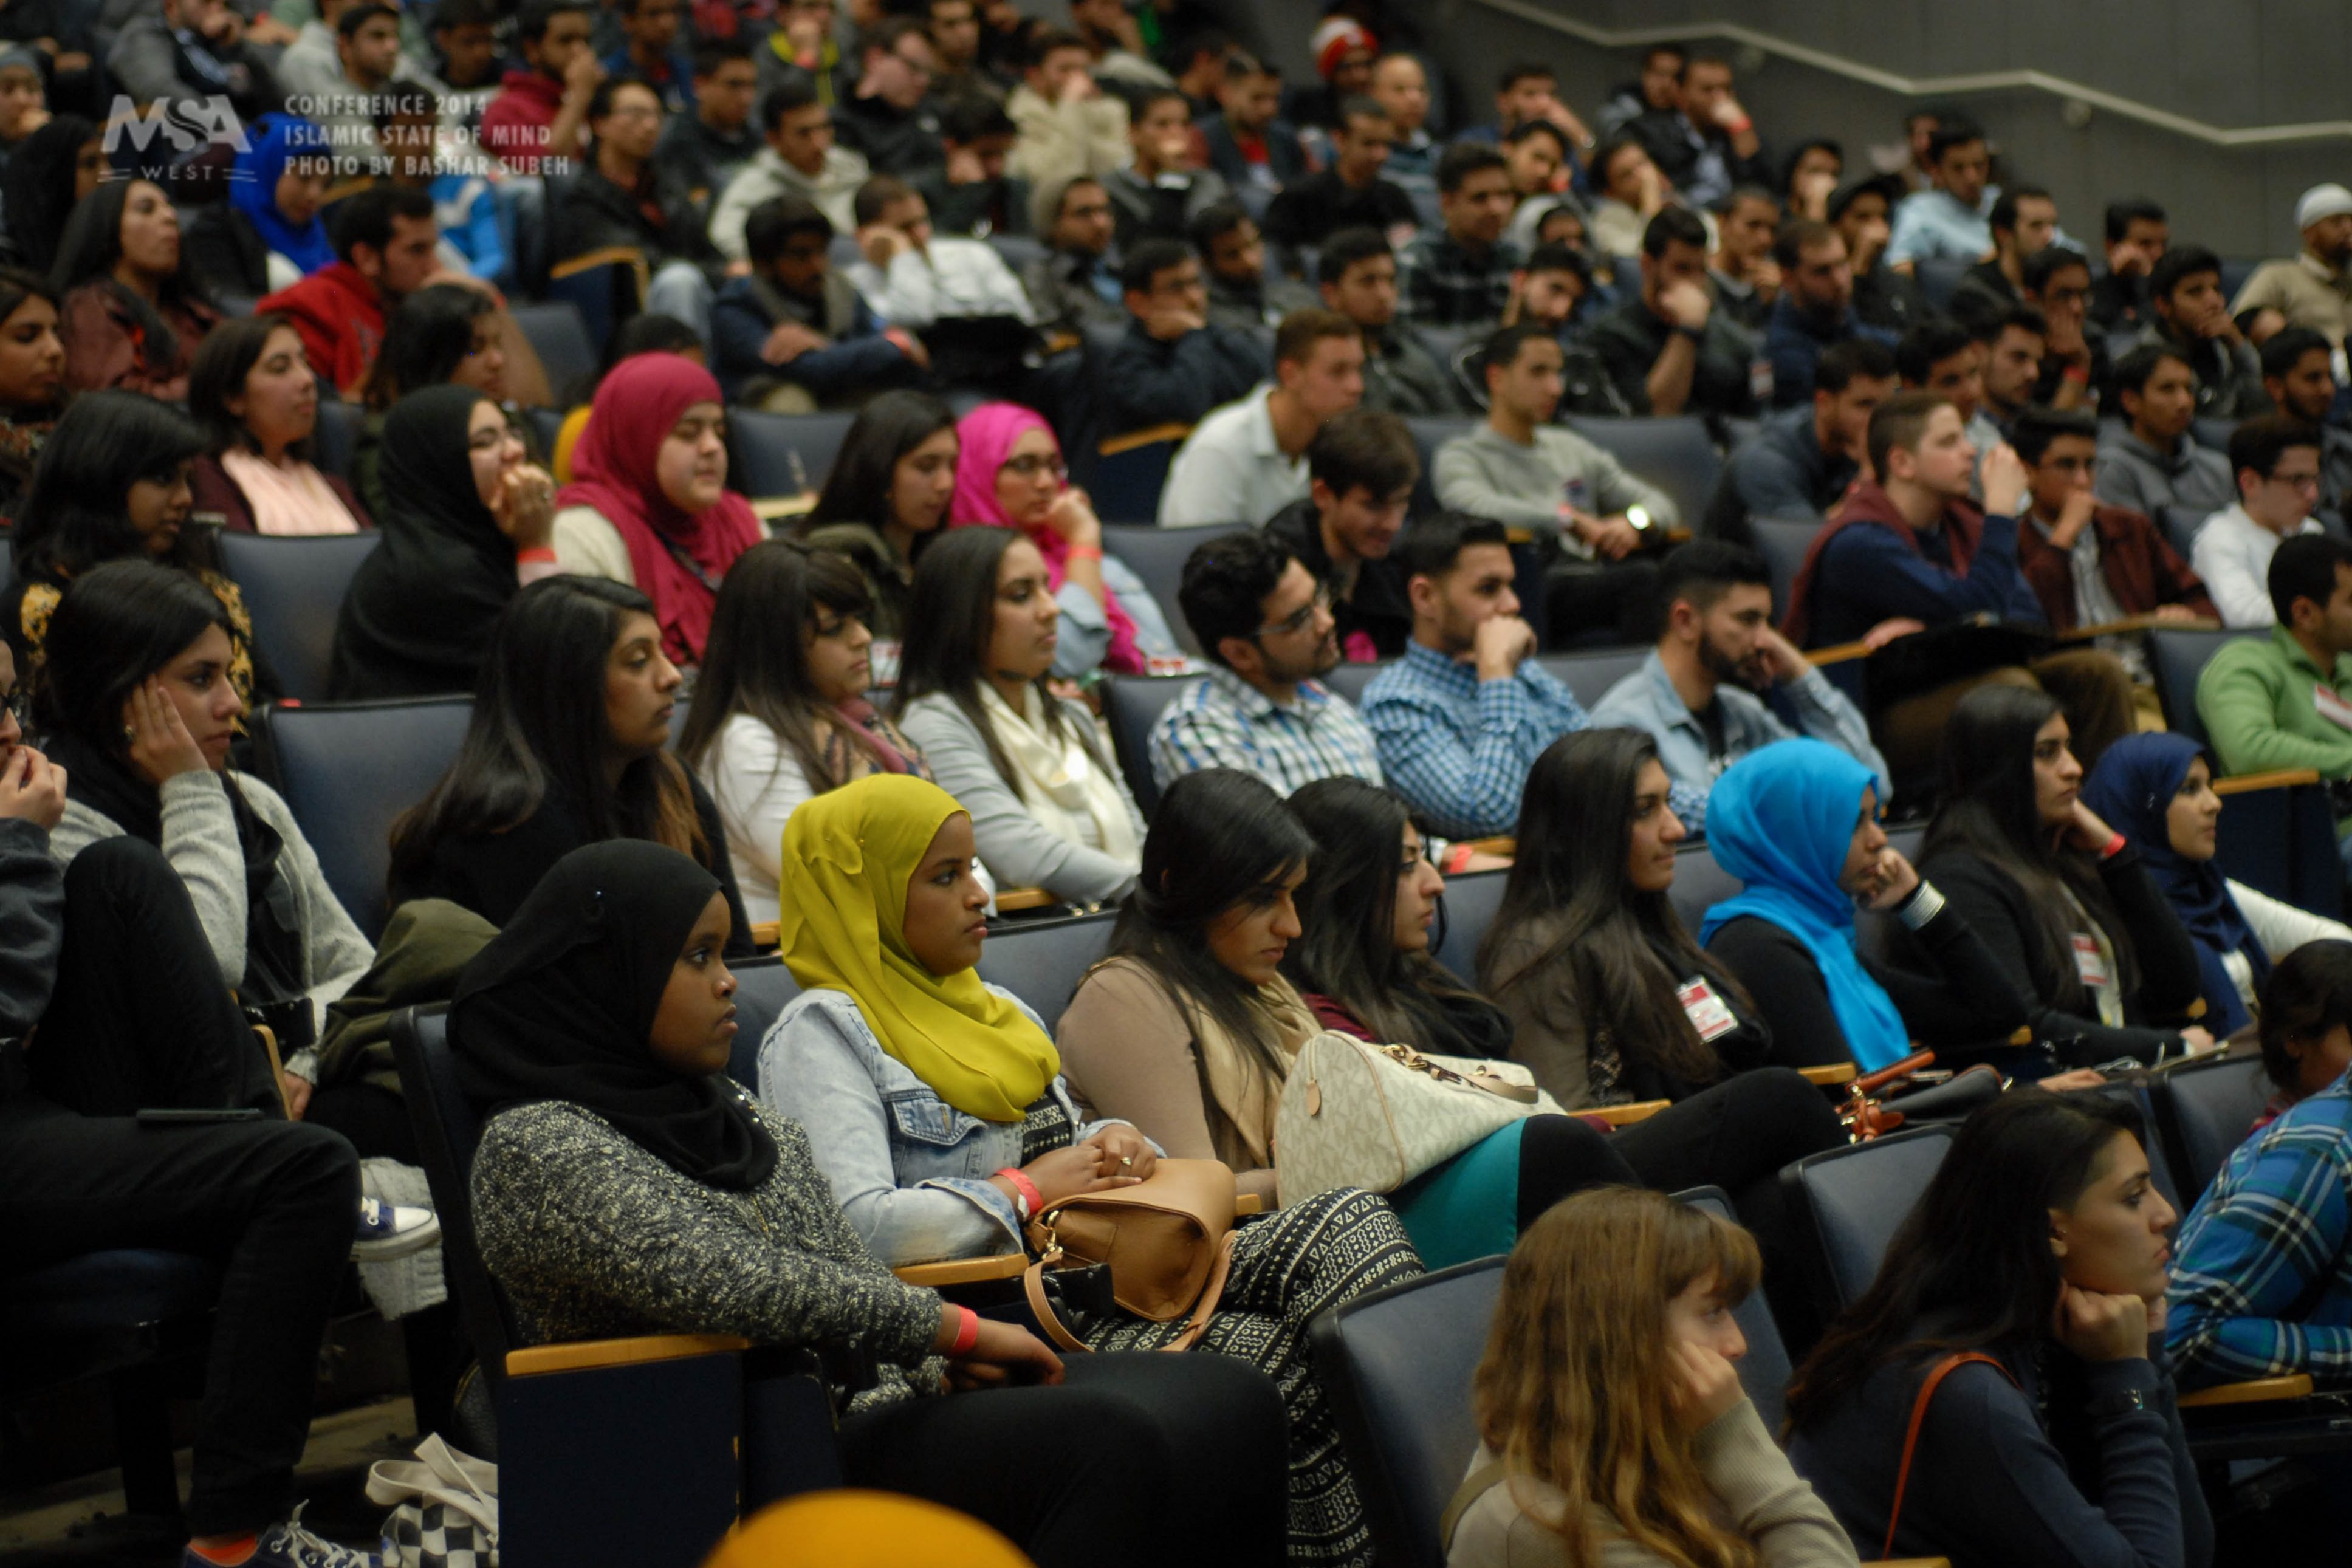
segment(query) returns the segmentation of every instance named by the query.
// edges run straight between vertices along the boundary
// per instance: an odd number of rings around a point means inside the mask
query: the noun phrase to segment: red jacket
[[[2183,604],[2201,616],[2218,618],[2218,612],[2202,583],[2147,517],[2134,510],[2104,505],[2095,508],[2091,524],[2098,538],[2102,574],[2121,609],[2130,616],[2148,613],[2166,604]],[[2052,545],[2031,521],[2021,519],[2018,542],[2020,569],[2044,609],[2053,631],[2074,631],[2077,621],[2071,554]]]
[[[277,312],[288,318],[303,342],[306,356],[313,371],[347,397],[353,396],[368,371],[384,337],[385,309],[374,286],[346,262],[338,261],[322,268],[279,293],[265,298],[256,305],[256,314]]]
[[[519,173],[539,174],[552,129],[562,106],[565,84],[533,69],[509,69],[502,78],[500,90],[483,109],[479,131],[480,145]]]

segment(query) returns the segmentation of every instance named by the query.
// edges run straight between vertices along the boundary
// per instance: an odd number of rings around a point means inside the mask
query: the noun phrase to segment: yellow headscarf
[[[1058,1074],[1059,1058],[1053,1042],[1013,1001],[988,991],[973,969],[942,978],[926,970],[904,944],[907,886],[940,825],[965,809],[937,785],[910,775],[881,773],[821,794],[792,811],[782,839],[780,944],[784,959],[802,989],[835,989],[850,994],[884,1050],[961,1112],[994,1123],[1018,1122]]]

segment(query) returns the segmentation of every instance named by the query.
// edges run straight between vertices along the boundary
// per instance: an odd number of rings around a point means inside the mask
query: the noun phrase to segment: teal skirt
[[[1483,1257],[1509,1253],[1515,1242],[1523,1119],[1516,1121],[1388,1195],[1425,1267],[1432,1271]]]

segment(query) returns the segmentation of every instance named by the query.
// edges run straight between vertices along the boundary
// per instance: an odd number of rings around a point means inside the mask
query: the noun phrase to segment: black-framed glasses
[[[1319,587],[1307,603],[1296,612],[1275,623],[1260,627],[1255,634],[1259,638],[1278,635],[1292,635],[1304,631],[1311,625],[1318,614],[1330,611],[1332,600],[1328,587]]]

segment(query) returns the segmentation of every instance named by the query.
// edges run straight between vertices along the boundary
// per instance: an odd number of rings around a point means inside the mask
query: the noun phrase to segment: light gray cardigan
[[[247,966],[247,905],[246,867],[230,802],[217,773],[196,771],[173,775],[160,786],[162,853],[185,884],[227,986],[241,984]],[[373,949],[327,884],[316,857],[284,800],[262,781],[239,771],[235,779],[254,813],[283,840],[278,884],[291,898],[291,926],[301,936],[304,988],[311,1001],[318,1028],[324,1030],[325,1010],[364,974],[375,959]],[[51,852],[66,866],[82,848],[125,831],[114,820],[69,797],[61,821],[50,835]]]

